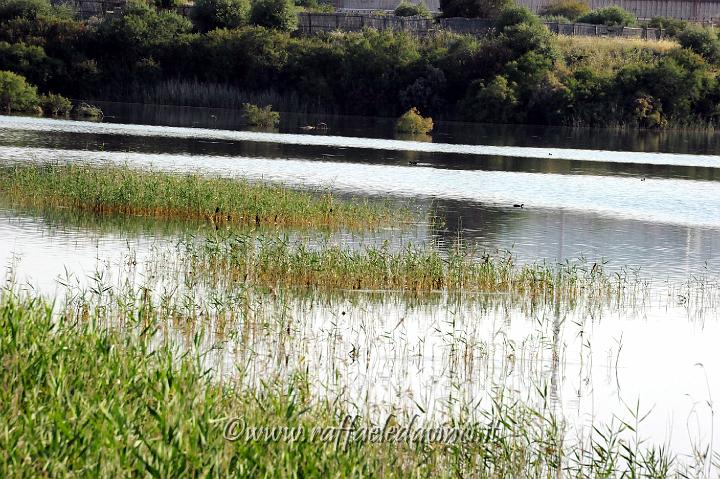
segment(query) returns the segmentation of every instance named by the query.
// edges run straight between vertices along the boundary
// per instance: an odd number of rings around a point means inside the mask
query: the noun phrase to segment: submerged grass
[[[53,305],[36,296],[26,296],[4,289],[0,296],[0,474],[4,477],[50,476],[128,477],[133,476],[170,477],[468,477],[491,478],[582,477],[667,477],[675,472],[675,459],[664,451],[622,438],[619,429],[599,429],[585,448],[572,448],[563,441],[563,425],[554,414],[546,391],[540,394],[547,400],[533,408],[503,388],[496,391],[488,404],[475,404],[444,425],[448,433],[416,436],[413,432],[431,424],[415,424],[402,417],[386,424],[375,424],[375,432],[363,433],[362,427],[372,427],[365,417],[353,425],[353,436],[345,443],[347,403],[314,399],[304,372],[286,375],[284,382],[271,378],[258,387],[239,386],[240,382],[214,381],[203,364],[196,335],[194,348],[181,355],[166,343],[158,343],[154,332],[161,320],[148,297],[143,295],[122,321],[128,326],[122,331],[106,327],[119,319],[110,317],[112,308],[94,308],[87,304],[53,313]],[[241,418],[240,428],[226,429],[231,418]],[[224,439],[227,431],[237,440]]]
[[[625,287],[620,277],[613,278],[605,274],[601,263],[553,265],[544,263],[518,266],[510,254],[496,256],[478,255],[476,251],[462,246],[452,247],[446,254],[433,246],[407,246],[394,249],[387,244],[354,247],[336,245],[324,240],[316,241],[280,236],[241,234],[230,232],[220,232],[214,235],[199,239],[189,236],[179,243],[178,262],[195,275],[206,275],[221,280],[271,286],[293,286],[309,288],[399,290],[422,292],[441,290],[455,291],[510,292],[541,296],[558,292],[571,297],[583,292],[601,296]]]
[[[374,203],[364,199],[342,200],[327,192],[301,192],[273,183],[253,183],[243,180],[209,177],[198,174],[174,174],[123,167],[100,167],[72,165],[46,165],[42,166],[17,166],[0,168],[0,194],[16,205],[49,208],[70,208],[98,213],[203,220],[217,224],[268,225],[312,227],[338,227],[363,228],[409,220],[411,215],[408,211],[379,202]]]

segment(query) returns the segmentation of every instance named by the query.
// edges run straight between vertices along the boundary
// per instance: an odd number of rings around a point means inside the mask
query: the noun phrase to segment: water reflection
[[[552,127],[527,125],[490,125],[437,121],[432,137],[434,142],[504,146],[564,148],[621,151],[684,153],[706,155],[720,155],[720,137],[711,130],[649,130]],[[244,129],[245,123],[241,111],[236,110],[101,102],[97,102],[106,114],[108,122],[226,129],[231,130]],[[299,133],[303,125],[325,122],[330,126],[329,134],[370,138],[394,138],[395,119],[345,116],[283,113],[279,129],[280,133]]]

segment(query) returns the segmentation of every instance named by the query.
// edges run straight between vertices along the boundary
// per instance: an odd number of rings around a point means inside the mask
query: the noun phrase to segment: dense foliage
[[[39,100],[35,86],[27,84],[26,80],[20,75],[7,71],[0,71],[0,109],[6,112],[26,112],[31,111],[38,106]]]
[[[623,8],[616,6],[611,6],[591,11],[577,18],[577,22],[601,25],[614,26],[633,26],[636,22],[636,18],[634,14],[623,9]]]
[[[419,39],[400,33],[369,30],[358,33],[334,33],[312,37],[295,36],[283,30],[294,28],[279,16],[260,14],[257,1],[245,26],[204,31],[208,24],[192,23],[172,10],[163,10],[137,1],[129,6],[125,14],[92,21],[74,20],[65,9],[55,8],[43,0],[0,0],[0,69],[21,74],[43,94],[51,92],[71,97],[190,104],[214,106],[272,103],[278,111],[296,109],[366,115],[398,116],[412,107],[435,118],[453,118],[474,121],[557,124],[654,126],[715,123],[720,115],[720,90],[717,79],[720,45],[715,32],[694,27],[678,32],[678,45],[617,39],[568,40],[552,35],[531,12],[513,6],[497,13],[495,34],[482,38],[446,33]],[[282,0],[263,0],[268,7],[288,5]],[[589,14],[608,22],[607,9]],[[262,16],[267,27],[256,26]]]
[[[415,4],[404,1],[401,2],[394,11],[394,15],[399,16],[407,17],[414,16],[419,16],[427,18],[431,18],[432,14],[424,4]]]
[[[554,0],[553,2],[546,5],[540,11],[541,15],[549,17],[562,17],[569,20],[575,20],[589,12],[590,8],[586,2],[579,0]]]
[[[428,134],[433,128],[433,122],[431,118],[426,118],[420,115],[419,111],[414,107],[403,114],[398,120],[396,124],[396,130],[398,133],[421,134]]]

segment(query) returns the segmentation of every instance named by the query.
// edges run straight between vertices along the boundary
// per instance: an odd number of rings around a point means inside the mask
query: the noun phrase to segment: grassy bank
[[[199,174],[174,174],[123,167],[61,166],[21,166],[0,168],[0,193],[6,200],[19,205],[48,208],[70,208],[102,214],[119,214],[154,217],[206,220],[218,226],[227,224],[365,228],[387,223],[396,223],[410,218],[409,212],[380,203],[373,203],[363,199],[341,200],[328,193],[314,193],[292,190],[281,185],[268,183],[253,183],[243,180],[207,177]]]
[[[0,360],[3,366],[0,378],[0,473],[4,477],[48,476],[115,477],[147,476],[156,477],[360,477],[452,477],[463,476],[503,478],[568,477],[666,477],[680,469],[668,452],[618,437],[618,429],[598,426],[598,433],[584,446],[576,449],[564,441],[563,428],[547,403],[533,408],[516,399],[510,391],[497,390],[491,402],[472,406],[447,425],[470,432],[455,441],[364,441],[361,432],[344,447],[343,436],[310,439],[315,428],[341,427],[349,405],[314,398],[302,373],[287,376],[283,381],[271,378],[256,388],[238,386],[236,381],[213,381],[195,347],[183,355],[158,341],[154,333],[160,319],[143,299],[134,307],[132,315],[113,319],[105,308],[76,308],[54,317],[51,305],[36,297],[25,297],[4,289],[0,297]],[[303,427],[309,434],[300,440],[249,438],[251,426]],[[119,318],[126,327],[122,332],[97,326],[111,323]],[[242,418],[246,429],[226,429],[230,418]],[[409,421],[400,416],[389,427],[408,427]],[[237,440],[229,441],[222,436],[227,432]],[[356,427],[367,426],[363,417]]]

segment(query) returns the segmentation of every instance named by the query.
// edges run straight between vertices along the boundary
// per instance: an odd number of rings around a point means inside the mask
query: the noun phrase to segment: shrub
[[[52,14],[54,9],[49,0],[0,0],[0,20],[6,20],[15,18],[32,19],[42,16],[48,16]]]
[[[434,128],[432,118],[428,117],[426,118],[421,116],[416,108],[412,107],[398,119],[395,129],[397,133],[420,134],[427,134]]]
[[[576,21],[583,23],[612,26],[630,26],[636,24],[636,18],[634,14],[623,9],[617,6],[612,6],[591,11],[579,17]]]
[[[101,120],[104,116],[102,111],[99,107],[83,102],[74,109],[73,111],[76,117],[81,118],[90,119],[94,119]]]
[[[720,44],[716,35],[712,30],[696,26],[689,26],[677,36],[678,41],[682,47],[690,50],[702,56],[708,60],[714,62],[720,59]]]
[[[191,17],[197,29],[204,32],[219,28],[236,28],[241,26],[247,24],[250,10],[250,0],[196,0],[195,4],[191,11]]]
[[[543,7],[540,11],[540,15],[547,17],[563,17],[569,20],[575,20],[589,12],[590,8],[588,4],[583,1],[577,0],[554,0],[553,2]]]
[[[6,112],[30,112],[36,110],[39,106],[39,101],[36,88],[26,82],[24,77],[15,73],[7,71],[0,71],[0,109]]]
[[[470,85],[465,99],[463,103],[463,109],[465,118],[470,121],[504,123],[512,121],[516,116],[516,111],[518,104],[518,98],[515,85],[511,83],[503,76],[495,76],[491,82],[486,85],[478,79]]]
[[[423,4],[414,4],[404,1],[402,1],[396,8],[394,12],[395,16],[406,17],[419,16],[429,18],[432,16],[430,12],[427,7]]]
[[[547,16],[542,16],[541,18],[544,23],[550,23],[567,24],[572,23],[572,21],[564,16],[549,15]]]
[[[53,93],[40,96],[40,105],[45,115],[58,116],[68,116],[72,108],[72,102],[68,99],[60,95],[52,94]]]
[[[519,6],[512,6],[503,10],[496,23],[496,28],[499,32],[503,32],[508,27],[521,24],[539,24],[540,22],[538,17],[527,8]]]
[[[440,7],[444,17],[495,18],[506,8],[514,4],[513,0],[440,0]]]
[[[297,15],[297,8],[292,0],[255,0],[250,11],[250,23],[258,26],[290,32],[296,30],[298,22]]]
[[[633,101],[633,109],[632,114],[639,126],[647,128],[659,128],[667,125],[667,121],[663,114],[662,106],[659,100],[649,95],[641,94]]]
[[[245,119],[248,125],[253,126],[257,126],[267,128],[271,128],[277,126],[280,120],[280,113],[272,111],[272,106],[268,105],[264,107],[260,107],[249,103],[244,103],[243,108]]]
[[[647,26],[651,28],[659,28],[663,29],[665,34],[671,37],[676,37],[680,33],[687,28],[688,24],[686,21],[681,20],[672,18],[660,17],[654,17],[648,22]]]
[[[331,13],[335,10],[334,6],[326,0],[295,0],[295,5],[302,8],[306,11],[318,12]]]

